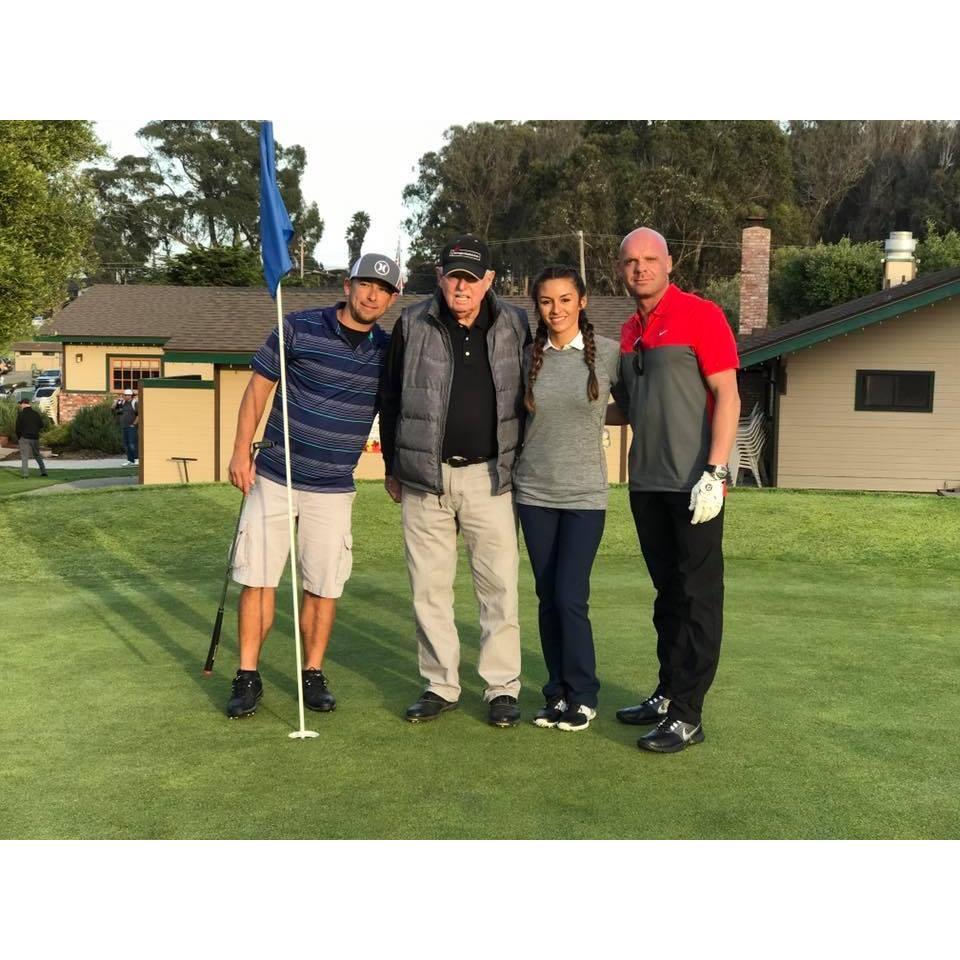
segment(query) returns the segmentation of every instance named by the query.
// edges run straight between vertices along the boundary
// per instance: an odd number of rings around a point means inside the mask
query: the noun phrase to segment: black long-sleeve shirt
[[[31,439],[38,439],[45,423],[38,412],[31,408],[24,408],[19,411],[16,420],[14,429],[18,438]]]

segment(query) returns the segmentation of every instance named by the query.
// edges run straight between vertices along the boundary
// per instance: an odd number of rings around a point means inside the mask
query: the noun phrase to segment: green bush
[[[71,446],[72,440],[72,427],[70,422],[56,425],[52,425],[43,431],[40,438],[42,446],[47,447],[57,452],[59,452]]]
[[[15,424],[20,408],[18,403],[11,399],[0,400],[0,435],[5,435],[9,437],[13,437],[15,433]],[[35,406],[32,408],[40,415],[43,420],[45,429],[52,425],[53,421],[49,415]]]
[[[108,399],[96,405],[82,408],[70,423],[71,430],[72,448],[77,449],[94,450],[110,454],[122,453],[123,449],[121,431],[117,421],[112,412],[112,401]]]
[[[12,437],[14,433],[14,427],[18,411],[18,405],[11,399],[4,399],[0,401],[0,435],[4,435]]]

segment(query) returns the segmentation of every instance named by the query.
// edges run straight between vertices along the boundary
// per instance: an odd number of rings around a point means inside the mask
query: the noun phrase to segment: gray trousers
[[[19,438],[18,442],[21,458],[21,472],[23,477],[29,477],[29,459],[32,457],[37,461],[41,474],[46,474],[46,468],[40,454],[39,444],[39,440],[34,438]]]
[[[480,621],[478,672],[485,682],[484,701],[502,695],[518,696],[521,661],[518,609],[518,554],[517,529],[512,493],[493,495],[497,463],[491,462],[458,468],[442,465],[444,495],[439,496],[403,486],[401,506],[405,550],[413,598],[420,672],[429,690],[449,701],[459,700],[461,688],[459,681],[460,643],[454,617],[454,584],[457,562],[457,531],[462,532],[469,557]]]

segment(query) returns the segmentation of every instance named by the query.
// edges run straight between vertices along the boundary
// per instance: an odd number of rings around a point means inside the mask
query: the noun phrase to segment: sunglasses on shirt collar
[[[641,337],[637,337],[633,346],[633,368],[636,375],[641,376],[644,372],[644,352]]]

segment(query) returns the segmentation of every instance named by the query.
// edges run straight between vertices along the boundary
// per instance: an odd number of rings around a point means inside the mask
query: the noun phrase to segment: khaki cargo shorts
[[[297,524],[298,574],[303,589],[314,595],[327,598],[339,598],[352,570],[352,548],[351,517],[355,493],[325,493],[293,489],[293,511]],[[236,583],[253,587],[277,587],[288,558],[290,541],[287,514],[287,497],[285,485],[258,475],[244,505],[239,527],[231,575]]]

